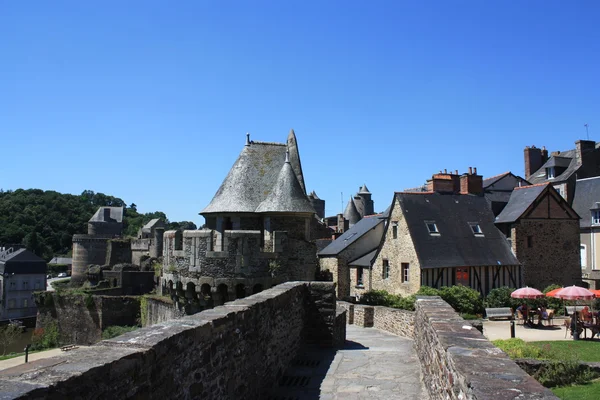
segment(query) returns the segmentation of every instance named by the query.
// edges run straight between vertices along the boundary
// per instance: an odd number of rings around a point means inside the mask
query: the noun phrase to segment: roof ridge
[[[518,186],[513,189],[516,190],[521,189],[534,187],[539,186],[544,186],[552,184],[549,182],[545,182],[541,183],[524,186]]]
[[[287,146],[287,144],[283,143],[273,142],[257,141],[253,141],[252,140],[251,145],[255,144],[266,145],[274,145],[283,146]]]
[[[399,192],[393,192],[396,194],[424,194],[422,195],[429,194],[434,194],[437,192],[431,191],[421,192],[417,191],[413,192],[409,191],[401,191]]]
[[[511,173],[511,171],[508,171],[506,172],[492,176],[485,178],[483,179],[486,180],[487,180],[503,176]]]

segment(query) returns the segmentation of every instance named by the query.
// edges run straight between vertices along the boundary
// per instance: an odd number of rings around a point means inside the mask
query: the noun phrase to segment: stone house
[[[46,290],[47,280],[46,282],[47,266],[45,261],[30,251],[24,248],[16,249],[10,247],[0,251],[0,321],[19,319],[35,318],[37,314],[37,309],[34,300],[33,293],[36,291],[42,291]]]
[[[567,200],[568,204],[572,204],[574,197],[576,182],[579,179],[594,177],[600,175],[600,145],[591,140],[579,140],[575,142],[575,148],[565,151],[555,151],[548,155],[548,151],[544,148],[540,149],[533,146],[524,149],[525,177],[531,184],[547,183],[551,183],[560,195]]]
[[[375,256],[383,235],[387,221],[387,213],[364,217],[318,253],[319,261],[321,270],[329,270],[333,276],[333,281],[337,283],[336,289],[338,298],[359,297],[365,291],[367,286],[363,280],[364,270],[370,268],[371,263]]]
[[[581,218],[579,222],[580,232],[580,251],[582,280],[593,289],[600,289],[600,252],[599,248],[600,244],[600,177],[589,178],[577,180],[573,204],[573,208]]]
[[[163,276],[161,280],[161,290],[200,303],[206,301],[216,304],[243,297],[288,280],[313,280],[317,269],[317,255],[316,239],[331,237],[331,231],[318,219],[314,205],[325,206],[314,192],[307,197],[296,136],[293,130],[289,133],[286,143],[276,143],[252,141],[247,134],[245,146],[211,201],[201,212],[206,221],[206,230],[165,231],[163,243]]]
[[[553,187],[549,182],[541,184],[518,187],[514,189],[507,205],[496,218],[495,222],[497,227],[510,239],[513,251],[516,256],[523,266],[523,284],[535,287],[541,290],[552,284],[569,285],[581,283],[579,217],[567,202]]]
[[[417,292],[422,285],[436,287],[464,284],[486,294],[493,288],[503,286],[521,286],[521,266],[511,250],[508,240],[494,225],[494,215],[488,201],[484,196],[483,180],[476,170],[471,169],[465,174],[442,172],[433,175],[426,185],[424,191],[395,193],[389,210],[381,216],[384,221],[381,239],[374,254],[368,253],[362,258],[348,263],[350,278],[348,284],[341,273],[346,265],[337,261],[337,273],[338,293],[358,296],[368,290],[385,290],[393,294],[408,295]],[[335,261],[328,261],[330,257],[320,253],[323,267],[336,268]],[[364,266],[351,268],[350,264],[360,261]],[[343,234],[335,242],[345,239]]]

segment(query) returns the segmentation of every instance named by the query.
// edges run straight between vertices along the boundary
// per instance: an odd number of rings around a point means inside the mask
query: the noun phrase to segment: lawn
[[[506,340],[500,340],[492,341],[495,345],[507,353],[512,358],[532,358],[541,359],[570,360],[575,359],[579,361],[594,362],[600,362],[600,342],[596,341],[548,341],[526,342],[520,339],[510,339]]]
[[[552,388],[551,390],[555,395],[564,400],[597,400],[600,396],[600,381],[596,380],[588,384],[582,385],[578,385]]]
[[[529,343],[541,349],[544,355],[544,358],[548,358],[560,360],[575,358],[580,361],[591,362],[600,362],[600,342],[596,341],[588,341],[581,340],[577,341],[543,341],[531,342]]]

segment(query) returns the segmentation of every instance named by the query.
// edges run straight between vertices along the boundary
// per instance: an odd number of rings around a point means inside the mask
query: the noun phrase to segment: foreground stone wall
[[[0,379],[0,392],[4,398],[40,398],[53,399],[76,398],[111,398],[162,399],[166,398],[239,399],[261,399],[289,366],[302,341],[324,342],[328,338],[310,337],[316,332],[332,334],[336,329],[334,316],[331,330],[318,327],[306,328],[311,311],[334,309],[334,294],[334,283],[288,282],[255,295],[189,316],[137,330],[87,348],[76,349],[57,357],[31,362],[25,369],[18,367],[4,371]]]
[[[358,304],[353,304],[348,302],[338,301],[337,304],[338,309],[347,311],[347,317],[348,324],[353,324],[363,327],[373,327],[403,337],[413,338],[414,334],[414,319],[415,313],[410,311],[380,306],[373,306]]]
[[[460,317],[445,301],[437,297],[419,297],[416,303],[414,340],[423,370],[424,383],[432,399],[475,399],[480,400],[517,399],[557,399],[549,389],[545,388],[523,370],[503,352],[486,339],[483,335]]]

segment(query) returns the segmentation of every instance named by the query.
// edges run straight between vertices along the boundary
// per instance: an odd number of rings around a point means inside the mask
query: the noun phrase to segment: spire
[[[248,131],[246,134],[246,141],[245,146],[250,146],[250,134]]]
[[[371,193],[366,186],[366,184],[363,184],[361,188],[359,190],[358,194],[371,194]]]
[[[352,197],[351,197],[345,210],[343,214],[344,218],[348,220],[351,226],[357,223],[361,218],[361,216],[354,202]]]
[[[291,129],[288,136],[287,141],[287,147],[289,151],[289,157],[290,163],[305,194],[306,194],[306,189],[304,181],[300,159],[299,154],[298,145],[295,133],[293,129]]]
[[[287,159],[282,168],[273,187],[265,200],[260,203],[255,212],[277,212],[292,213],[315,214],[315,211],[298,180],[290,162]]]

